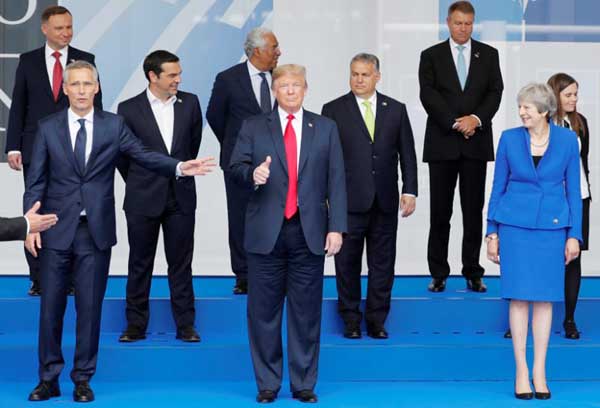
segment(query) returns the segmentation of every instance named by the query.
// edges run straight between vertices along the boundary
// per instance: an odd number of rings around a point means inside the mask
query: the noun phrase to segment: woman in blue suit
[[[579,256],[579,244],[582,239],[582,203],[580,189],[579,150],[576,134],[570,130],[554,125],[550,120],[556,109],[556,99],[551,89],[545,84],[530,84],[521,89],[517,97],[519,113],[523,126],[504,131],[498,146],[493,186],[488,208],[487,257],[501,266],[501,297],[511,300],[509,316],[516,365],[515,396],[520,399],[530,399],[534,397],[529,380],[530,376],[525,353],[528,327],[529,303],[533,304],[532,330],[534,339],[533,385],[536,399],[548,399],[551,395],[546,382],[545,363],[552,318],[552,302],[564,301],[564,266]]]

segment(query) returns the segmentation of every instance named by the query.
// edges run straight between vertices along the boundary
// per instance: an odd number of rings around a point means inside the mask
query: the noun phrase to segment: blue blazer
[[[550,123],[550,138],[547,150],[536,168],[531,157],[530,137],[526,128],[520,127],[507,130],[502,133],[497,152],[493,185],[488,207],[488,223],[487,234],[498,232],[498,223],[532,229],[554,229],[567,228],[568,237],[582,240],[582,204],[580,187],[579,149],[576,134],[572,131]]]
[[[324,254],[325,238],[328,232],[346,233],[347,229],[347,204],[343,155],[336,125],[332,120],[304,110],[303,118],[301,146],[298,171],[298,202],[301,224],[307,244],[311,252],[318,255]],[[245,248],[249,253],[268,254],[273,250],[283,224],[288,181],[287,164],[283,136],[278,110],[274,110],[271,114],[255,116],[243,122],[231,160],[230,170],[236,182],[253,186],[253,170],[264,161],[267,156],[271,156],[270,176],[266,184],[254,189],[247,208],[245,226]]]
[[[26,190],[24,196],[24,209],[29,209],[37,200],[42,202],[42,213],[57,213],[59,220],[55,226],[42,234],[43,245],[48,249],[67,250],[73,242],[81,211],[85,209],[91,236],[99,250],[105,250],[116,244],[114,184],[115,170],[120,154],[125,154],[143,166],[164,176],[173,176],[179,161],[148,149],[135,137],[127,127],[122,117],[108,112],[95,110],[94,116],[92,149],[83,175],[76,164],[68,126],[67,108],[40,121],[34,145],[29,173],[26,182]]]

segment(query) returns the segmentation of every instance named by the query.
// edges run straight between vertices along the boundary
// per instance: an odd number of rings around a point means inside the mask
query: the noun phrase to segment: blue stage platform
[[[562,305],[556,305],[553,331],[548,359],[548,374],[553,397],[551,401],[516,401],[512,394],[513,364],[511,342],[501,337],[507,325],[507,303],[499,298],[499,282],[497,278],[485,278],[490,291],[482,295],[466,292],[463,278],[451,278],[445,293],[432,294],[425,289],[429,279],[422,277],[397,277],[394,287],[392,310],[388,320],[389,340],[374,340],[365,336],[360,340],[346,340],[341,335],[341,323],[336,313],[335,280],[325,277],[322,341],[318,389],[321,407],[481,407],[543,406],[548,407],[600,407],[600,322],[597,316],[600,309],[600,279],[584,278],[577,313],[577,321],[582,331],[582,339],[578,341],[565,340],[561,334]],[[182,406],[223,407],[254,406],[255,389],[246,333],[245,297],[231,296],[232,278],[194,278],[198,326],[203,341],[198,344],[185,344],[175,340],[175,330],[170,311],[167,280],[161,277],[153,280],[149,336],[147,340],[131,344],[118,343],[117,337],[125,325],[124,309],[125,277],[111,277],[104,305],[98,371],[92,382],[97,398],[94,407],[177,407]],[[32,406],[25,399],[37,380],[37,332],[39,299],[26,296],[27,279],[23,277],[1,277],[0,283],[0,407]],[[74,311],[70,300],[66,317],[63,347],[67,366],[61,378],[62,397],[38,405],[60,403],[70,405],[72,388],[68,375],[74,347]],[[276,406],[298,406],[298,402],[292,400],[285,381]]]

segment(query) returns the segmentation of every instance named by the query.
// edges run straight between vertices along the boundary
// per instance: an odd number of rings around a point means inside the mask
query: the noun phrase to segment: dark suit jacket
[[[362,116],[354,94],[350,92],[324,105],[322,111],[323,115],[332,119],[337,123],[346,166],[346,183],[348,194],[348,212],[364,212],[370,209],[376,196],[381,209],[387,212],[397,212],[399,205],[398,176],[398,162],[400,161],[403,185],[402,192],[417,195],[417,165],[412,131],[405,105],[377,92],[377,101],[374,143],[372,141]]]
[[[168,199],[169,185],[172,184],[178,205],[184,214],[194,213],[196,206],[196,189],[194,178],[190,177],[184,177],[176,178],[173,173],[168,177],[162,177],[131,160],[126,156],[122,156],[118,168],[126,183],[126,190],[123,208],[127,212],[154,217],[160,215],[164,210]],[[202,137],[202,116],[197,95],[180,91],[177,94],[177,100],[174,104],[174,129],[170,156],[181,161],[186,161],[197,157]],[[140,140],[151,150],[169,155],[168,151],[153,114],[146,90],[138,95],[119,104],[117,113],[123,116],[127,125]]]
[[[21,54],[16,73],[12,101],[9,116],[5,153],[15,150],[21,151],[23,163],[29,164],[39,120],[53,113],[63,110],[69,106],[68,98],[64,94],[61,87],[57,101],[55,103],[52,91],[52,86],[48,76],[45,58],[45,46],[35,50]],[[69,46],[68,50],[67,61],[84,60],[94,64],[94,55]],[[96,96],[94,102],[96,109],[102,110],[102,95],[100,90]]]
[[[311,252],[318,255],[324,254],[325,237],[328,232],[346,233],[347,229],[347,203],[344,172],[344,159],[335,122],[310,112],[304,111],[298,174],[298,202],[301,224],[307,244]],[[249,253],[268,254],[273,250],[283,223],[288,182],[287,163],[282,130],[277,109],[270,114],[257,116],[246,120],[243,124],[232,156],[230,168],[233,177],[238,183],[253,186],[253,170],[271,155],[270,176],[266,184],[252,191],[246,214],[245,231],[245,248]]]
[[[90,233],[98,249],[105,250],[116,244],[114,188],[115,169],[120,154],[125,154],[146,167],[166,177],[174,175],[178,161],[162,154],[151,151],[147,148],[132,134],[122,117],[108,112],[96,110],[94,116],[92,150],[83,175],[76,164],[69,132],[67,108],[40,121],[32,156],[24,197],[24,208],[29,210],[37,200],[42,202],[42,213],[56,213],[59,219],[56,225],[42,234],[43,243],[46,248],[65,250],[72,244],[82,209],[86,211]]]
[[[499,107],[503,90],[503,83],[500,70],[497,50],[485,44],[472,39],[470,66],[464,90],[461,89],[456,68],[452,56],[448,40],[422,51],[419,68],[420,98],[428,116],[426,125],[423,158],[423,162],[457,159],[462,156],[471,159],[490,161],[494,160],[492,129],[492,119]],[[452,129],[455,119],[470,114],[475,114],[480,118],[482,125],[469,140],[465,140],[461,133]]]
[[[27,223],[24,217],[22,215],[21,217],[9,218],[0,217],[0,241],[4,241],[23,240],[26,238],[27,230]]]
[[[220,165],[223,170],[228,170],[231,156],[243,121],[248,118],[262,113],[253,90],[246,62],[242,62],[220,73],[216,77],[206,113],[206,117],[221,146]]]
[[[582,130],[581,128],[578,136],[581,142],[581,148],[580,155],[583,167],[587,185],[591,195],[591,189],[589,179],[589,160],[588,162],[590,140],[589,129],[588,125],[587,120],[582,114],[578,113],[580,119],[582,123]]]

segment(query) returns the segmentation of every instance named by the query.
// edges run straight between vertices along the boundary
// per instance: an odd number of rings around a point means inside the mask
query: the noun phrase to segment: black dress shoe
[[[474,292],[483,293],[487,291],[487,286],[482,282],[484,281],[480,278],[474,278],[470,279],[467,279],[467,288],[470,290]]]
[[[200,336],[194,328],[193,326],[184,326],[182,327],[177,329],[176,339],[179,339],[185,342],[199,342],[201,341]]]
[[[87,381],[75,382],[75,388],[73,392],[73,398],[75,402],[90,402],[94,401],[95,397],[93,392],[88,382]]]
[[[57,397],[61,395],[59,386],[58,381],[40,381],[38,384],[29,395],[28,400],[31,401],[43,401],[48,400],[53,397]]]
[[[28,291],[28,295],[31,296],[40,296],[41,294],[41,287],[38,281],[31,281],[31,283],[30,287]]]
[[[435,293],[443,292],[445,290],[446,286],[446,280],[441,278],[433,278],[428,286],[428,290]]]
[[[317,395],[311,390],[300,390],[302,391],[297,391],[292,393],[293,399],[297,399],[301,402],[306,403],[316,403],[318,400]]]
[[[506,339],[512,339],[512,334],[510,329],[511,328],[507,329],[503,336]]]
[[[274,402],[277,397],[277,393],[275,391],[269,390],[262,390],[257,394],[256,401],[259,403],[270,403]]]
[[[345,338],[352,339],[359,339],[363,336],[361,334],[360,325],[357,323],[346,323],[345,326],[343,335]]]
[[[547,392],[539,392],[535,390],[535,385],[533,385],[534,388],[535,399],[542,400],[547,400],[551,398],[551,393],[549,389],[548,390]],[[533,384],[533,380],[532,383]]]
[[[145,339],[146,338],[145,331],[137,326],[129,324],[126,329],[119,338],[119,342],[133,342]]]
[[[373,338],[376,339],[388,339],[388,333],[383,325],[368,325],[367,328],[367,332],[368,336]]]
[[[580,333],[577,329],[576,322],[570,319],[563,322],[563,326],[565,330],[565,337],[568,339],[576,340],[580,338]]]
[[[238,295],[243,295],[248,293],[247,283],[247,279],[241,278],[237,278],[236,281],[235,285],[233,288],[233,294]]]

